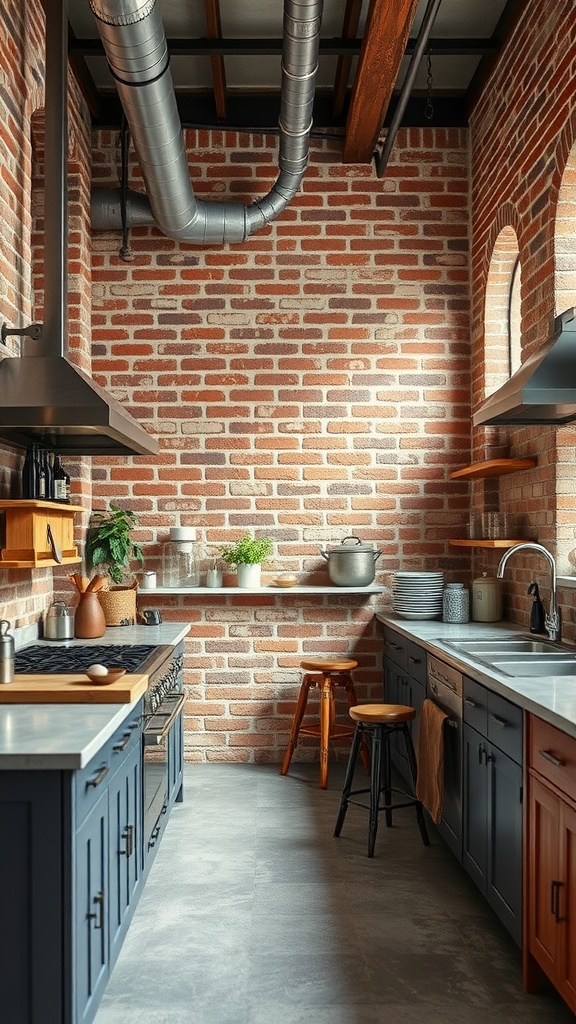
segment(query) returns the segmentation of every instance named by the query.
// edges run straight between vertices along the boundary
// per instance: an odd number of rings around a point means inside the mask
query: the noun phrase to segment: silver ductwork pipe
[[[195,197],[190,178],[181,125],[169,65],[168,49],[157,0],[89,0],[113,76],[145,182],[149,208],[144,198],[130,191],[127,206],[128,225],[154,223],[167,236],[179,241],[198,244],[240,242],[278,216],[296,194],[307,166],[322,14],[323,0],[285,0],[280,111],[279,175],[268,195],[251,204],[206,202]],[[119,191],[98,189],[94,191],[92,205],[92,226],[94,230],[121,229]]]

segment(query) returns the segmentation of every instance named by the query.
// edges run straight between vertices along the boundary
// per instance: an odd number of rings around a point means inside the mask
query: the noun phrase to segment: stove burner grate
[[[88,666],[95,663],[121,665],[129,672],[135,672],[149,657],[156,648],[152,645],[77,645],[55,649],[42,645],[33,645],[16,652],[15,659],[15,673],[47,674],[84,672]]]

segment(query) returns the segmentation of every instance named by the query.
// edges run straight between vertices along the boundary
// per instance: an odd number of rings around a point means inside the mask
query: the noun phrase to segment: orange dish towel
[[[416,795],[429,813],[434,823],[438,824],[442,818],[444,759],[444,722],[449,716],[431,700],[425,699],[423,703],[419,731],[418,754],[418,766]]]

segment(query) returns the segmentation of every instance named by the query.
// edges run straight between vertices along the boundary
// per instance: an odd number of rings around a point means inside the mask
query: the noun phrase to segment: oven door
[[[166,813],[169,797],[169,772],[170,734],[176,724],[185,702],[185,694],[176,693],[165,697],[157,711],[147,717],[144,722],[143,745],[144,838],[148,850],[152,849],[156,844],[162,828],[162,815]]]

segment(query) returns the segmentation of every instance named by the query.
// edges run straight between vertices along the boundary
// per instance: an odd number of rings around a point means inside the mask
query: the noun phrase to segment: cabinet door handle
[[[553,880],[551,883],[551,899],[550,910],[557,923],[561,921],[559,909],[559,901],[560,889],[563,884],[561,881]]]
[[[480,705],[475,701],[468,697],[467,697],[465,698],[464,699],[464,703],[468,706],[472,708],[478,708]]]
[[[409,656],[409,660],[414,664],[420,664],[422,660],[422,659],[414,657],[415,656]]]
[[[547,750],[540,749],[539,752],[542,757],[557,767],[564,767],[566,762],[556,757]]]
[[[479,743],[478,748],[478,764],[482,766],[483,760],[483,745]]]
[[[95,929],[103,929],[104,923],[104,892],[99,892],[93,899],[93,903],[97,905],[98,909],[96,913],[87,913],[87,919],[96,919]]]
[[[109,772],[109,766],[104,766],[93,779],[89,780],[86,784],[87,787],[93,787],[95,788],[100,785]]]
[[[126,840],[126,849],[119,851],[121,855],[125,855],[128,859],[132,855],[134,848],[134,825],[127,824],[124,832],[122,833],[121,838]]]
[[[508,723],[505,719],[494,713],[491,713],[490,716],[494,723],[501,727],[507,727]]]
[[[131,733],[125,733],[122,741],[118,744],[113,745],[113,750],[116,752],[121,752],[125,750],[129,744],[131,739]]]

